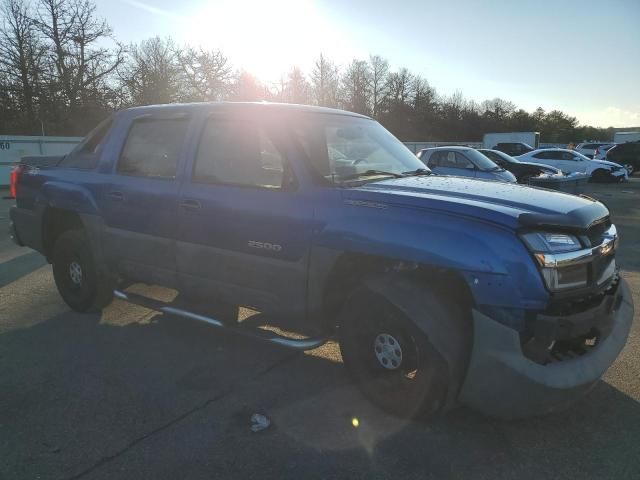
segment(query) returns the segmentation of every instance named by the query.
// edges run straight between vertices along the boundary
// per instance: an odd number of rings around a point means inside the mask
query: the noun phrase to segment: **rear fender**
[[[37,204],[69,211],[82,215],[99,215],[99,209],[92,194],[84,187],[80,185],[56,180],[49,180],[42,185],[38,195]]]

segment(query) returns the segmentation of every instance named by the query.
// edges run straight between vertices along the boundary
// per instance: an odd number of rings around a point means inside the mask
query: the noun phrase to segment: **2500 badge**
[[[281,245],[265,242],[261,242],[257,241],[249,240],[247,245],[251,248],[255,248],[258,249],[267,250],[275,252],[280,252],[282,249]]]

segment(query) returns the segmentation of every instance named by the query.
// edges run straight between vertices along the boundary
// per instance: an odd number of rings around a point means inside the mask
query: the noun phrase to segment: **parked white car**
[[[548,149],[539,149],[522,155],[516,158],[521,161],[541,163],[559,168],[566,174],[577,172],[585,173],[591,176],[592,179],[598,181],[620,181],[628,178],[627,170],[620,165],[609,161],[588,159],[585,155],[573,150],[554,148]]]
[[[587,142],[585,143],[580,143],[575,147],[575,151],[580,153],[591,159],[595,158],[596,151],[599,149],[607,149],[612,147],[615,144],[611,142]]]

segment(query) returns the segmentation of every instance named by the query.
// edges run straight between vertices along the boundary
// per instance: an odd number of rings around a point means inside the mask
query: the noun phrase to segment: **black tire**
[[[52,261],[54,279],[58,290],[64,301],[74,310],[80,312],[95,312],[100,310],[110,303],[113,297],[113,285],[100,271],[90,247],[89,239],[83,230],[76,229],[63,232],[58,238],[54,246]]]
[[[394,415],[405,418],[432,416],[439,412],[444,404],[447,391],[447,372],[446,363],[436,350],[425,333],[410,320],[405,314],[386,299],[365,289],[360,289],[351,296],[340,315],[340,347],[345,366],[362,391],[375,405]],[[399,344],[401,353],[401,364],[383,366],[379,349],[384,333]],[[438,315],[445,312],[439,304],[433,304],[434,309],[430,313]],[[386,341],[389,349],[394,347],[388,337]]]
[[[591,175],[591,180],[592,182],[603,183],[607,182],[611,180],[611,178],[609,174],[606,170],[600,169],[594,171]]]

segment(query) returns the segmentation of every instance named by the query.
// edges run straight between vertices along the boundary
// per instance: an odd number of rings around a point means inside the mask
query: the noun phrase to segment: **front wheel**
[[[627,170],[629,178],[630,177],[633,175],[633,174],[635,170],[634,166],[632,163],[628,162],[623,165],[626,170]]]
[[[591,175],[591,180],[592,182],[603,183],[610,181],[611,177],[608,171],[601,169],[599,169],[594,171]]]
[[[341,314],[340,331],[340,346],[344,364],[360,388],[371,401],[384,410],[401,417],[430,416],[438,412],[444,404],[447,389],[446,364],[422,330],[391,302],[363,288],[356,292],[346,304]]]
[[[69,230],[61,234],[57,240],[54,247],[52,261],[54,279],[58,290],[63,299],[73,310],[81,312],[89,312],[98,311],[110,303],[113,296],[113,288],[109,281],[101,275],[90,247],[88,238],[83,230]]]

